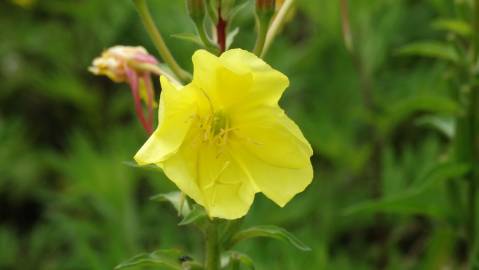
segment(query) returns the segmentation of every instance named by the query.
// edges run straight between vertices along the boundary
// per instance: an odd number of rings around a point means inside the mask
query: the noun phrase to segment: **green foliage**
[[[151,266],[160,267],[165,269],[176,270],[182,270],[181,263],[180,265],[179,259],[181,255],[181,252],[177,250],[158,250],[151,253],[145,254],[139,254],[124,262],[115,267],[116,270],[130,268],[140,266]]]
[[[237,261],[243,269],[263,269],[460,269],[465,267],[464,207],[467,193],[463,179],[471,166],[454,161],[453,139],[457,131],[454,119],[467,113],[454,93],[469,79],[469,69],[456,70],[472,52],[462,44],[474,33],[469,25],[470,1],[429,0],[421,1],[395,1],[375,0],[349,1],[351,29],[357,54],[356,60],[347,51],[342,40],[339,1],[321,0],[296,0],[297,4],[265,60],[289,76],[291,84],[281,102],[287,113],[297,122],[314,148],[315,179],[310,187],[282,209],[259,195],[247,219],[223,225],[222,240],[235,243],[253,236],[280,238],[294,246],[280,246],[274,241],[241,241],[233,251],[222,254],[226,265],[232,269]],[[0,100],[0,268],[16,270],[79,269],[112,269],[123,260],[141,252],[167,248],[198,251],[192,254],[174,251],[162,251],[144,254],[119,265],[124,267],[142,262],[165,264],[181,269],[196,266],[181,264],[178,258],[185,255],[201,259],[203,248],[193,229],[177,226],[178,222],[199,222],[207,216],[181,196],[158,168],[138,169],[126,165],[147,137],[136,120],[128,87],[88,74],[87,68],[93,58],[112,45],[144,45],[152,54],[156,53],[141,24],[130,0],[108,1],[53,1],[34,1],[26,8],[5,0],[0,3],[0,76],[2,82]],[[189,18],[183,1],[149,1],[156,22],[181,65],[191,71],[191,54],[200,45],[176,39],[177,33],[194,33],[194,25]],[[229,28],[228,45],[252,50],[255,38],[252,0],[247,7],[238,11]],[[373,106],[369,107],[363,97],[364,90],[371,93]],[[152,200],[171,202],[176,210],[147,199],[159,193]],[[254,228],[258,224],[274,224],[286,230],[268,227]],[[307,247],[297,239],[305,239],[312,252],[299,252]]]
[[[263,237],[272,238],[284,241],[289,243],[300,250],[305,251],[311,251],[311,248],[310,248],[286,230],[282,228],[276,226],[268,225],[262,226],[257,226],[242,230],[238,232],[231,238],[230,243],[227,243],[226,246],[233,246],[242,241],[252,238]]]

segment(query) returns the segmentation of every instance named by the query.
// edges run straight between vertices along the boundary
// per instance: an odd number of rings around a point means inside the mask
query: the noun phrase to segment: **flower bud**
[[[119,46],[115,46],[103,52],[101,56],[95,59],[89,69],[89,71],[96,75],[104,75],[116,82],[127,82],[127,75],[126,73],[127,69],[132,69],[142,73],[142,70],[137,70],[140,65],[146,63],[153,64],[157,63],[156,59],[152,56],[142,47]]]
[[[189,16],[190,16],[192,20],[196,23],[203,23],[203,22],[205,15],[205,5],[204,0],[186,0],[186,4]]]
[[[269,20],[274,15],[275,9],[275,0],[256,0],[256,12],[258,16],[258,17],[263,18],[263,17],[268,19]]]

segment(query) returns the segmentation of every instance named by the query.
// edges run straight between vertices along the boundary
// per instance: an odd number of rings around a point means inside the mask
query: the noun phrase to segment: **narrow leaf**
[[[472,30],[470,25],[466,22],[461,20],[451,19],[440,19],[438,20],[437,20],[432,23],[432,27],[437,30],[445,31],[449,32],[466,37],[471,35],[472,34]]]
[[[236,251],[226,251],[222,256],[222,267],[225,268],[236,263],[239,263],[247,267],[248,269],[253,270],[255,269],[254,263],[252,259],[247,255],[243,253]]]
[[[142,266],[158,266],[156,267],[162,266],[167,269],[174,270],[182,270],[181,263],[180,265],[179,259],[182,255],[181,251],[172,249],[173,250],[158,250],[151,253],[145,253],[137,255],[115,267],[115,270],[128,268]]]
[[[409,55],[427,57],[441,59],[456,62],[458,61],[459,57],[456,51],[452,46],[448,44],[435,41],[420,41],[422,42],[417,42],[406,45],[399,49],[397,53],[400,55]]]
[[[229,245],[231,247],[235,245],[239,242],[247,239],[259,237],[265,237],[272,238],[288,242],[289,243],[299,249],[303,251],[310,251],[311,249],[288,231],[282,228],[275,226],[267,225],[262,226],[258,226],[246,229],[239,232],[234,235],[231,239]]]
[[[427,126],[431,127],[438,131],[444,135],[448,138],[452,139],[454,137],[455,131],[455,127],[454,118],[450,117],[443,117],[432,115],[427,115],[429,116],[424,116],[417,119],[416,121],[416,125]]]
[[[177,34],[172,34],[171,36],[174,38],[189,42],[193,43],[202,47],[204,46],[203,42],[201,40],[196,34],[190,33],[181,33]]]
[[[367,201],[346,209],[343,214],[348,215],[362,213],[368,213],[381,212],[401,214],[423,214],[435,217],[440,217],[442,214],[444,209],[433,203],[424,202],[424,198],[423,194],[430,189],[446,180],[461,177],[470,170],[470,166],[465,164],[452,162],[448,162],[446,163],[442,163],[435,166],[419,179],[414,182],[420,183],[419,184],[404,192],[378,200],[372,201]]]
[[[178,213],[180,215],[184,217],[188,215],[191,211],[191,209],[187,200],[184,193],[176,191],[176,192],[167,193],[161,194],[156,195],[150,198],[150,200],[161,202],[167,202],[171,203]]]
[[[231,48],[230,47],[234,41],[234,40],[236,36],[239,32],[240,28],[238,27],[235,28],[235,29],[229,32],[227,36],[226,41],[227,48]]]
[[[201,207],[198,205],[193,205],[193,206],[192,210],[188,213],[178,225],[182,226],[191,224],[202,220],[205,218],[207,218],[207,214],[205,210]]]
[[[161,171],[161,170],[158,166],[154,165],[139,165],[134,161],[124,161],[123,164],[130,167],[142,169],[149,170],[157,171]]]

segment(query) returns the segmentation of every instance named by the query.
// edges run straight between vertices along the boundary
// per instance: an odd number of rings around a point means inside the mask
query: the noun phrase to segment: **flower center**
[[[233,129],[231,127],[229,117],[225,113],[221,111],[216,111],[218,112],[214,112],[206,118],[200,119],[200,129],[202,130],[202,134],[201,139],[203,142],[207,142],[215,144],[219,146],[222,146],[226,144],[228,139],[229,135]]]
[[[211,122],[211,126],[210,131],[214,138],[215,137],[226,131],[228,128],[229,122],[227,116],[222,112],[220,111],[213,114]]]

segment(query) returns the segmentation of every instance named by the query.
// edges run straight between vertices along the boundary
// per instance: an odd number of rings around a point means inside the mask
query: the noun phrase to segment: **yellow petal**
[[[191,87],[186,87],[178,89],[169,82],[165,77],[161,77],[162,92],[160,99],[158,122],[159,122],[158,128],[154,132],[147,141],[137,153],[134,158],[138,164],[142,165],[149,164],[155,164],[161,162],[178,149],[183,141],[191,125],[196,108],[195,103],[197,93],[195,89]]]
[[[260,191],[279,205],[283,206],[298,193],[304,190],[312,181],[313,173],[310,158],[313,153],[311,147],[297,126],[280,108],[276,107],[259,107],[236,118],[237,137],[233,144],[235,157]]]
[[[297,194],[303,191],[311,183],[313,176],[313,169],[311,163],[304,161],[304,156],[300,156],[304,153],[298,153],[298,156],[290,156],[289,159],[298,159],[302,162],[304,162],[303,166],[296,168],[283,167],[268,163],[263,160],[255,154],[252,153],[241,144],[236,142],[231,146],[234,150],[235,159],[240,163],[243,169],[254,183],[256,188],[277,204],[282,207],[292,199]]]
[[[164,171],[168,178],[172,180],[179,188],[198,203],[203,206],[211,217],[216,217],[226,219],[236,219],[245,215],[248,211],[254,199],[255,189],[246,174],[235,161],[231,159],[228,153],[219,148],[215,145],[207,143],[198,143],[198,132],[192,131],[177,153],[173,155],[161,164]]]
[[[238,74],[243,74],[248,72],[252,74],[253,80],[252,86],[248,93],[248,102],[254,103],[258,103],[266,105],[276,105],[282,94],[289,84],[288,77],[276,70],[252,53],[241,49],[233,49],[227,51],[220,56],[220,60],[222,65]]]
[[[208,98],[215,110],[226,110],[230,107],[244,100],[247,96],[252,84],[252,75],[250,71],[240,72],[236,72],[236,70],[232,70],[225,67],[218,57],[204,50],[198,50],[193,54],[194,76],[192,84],[201,89]]]
[[[245,173],[237,163],[231,157],[227,148],[208,143],[203,146],[199,156],[199,173],[198,177],[199,185],[206,199],[204,206],[207,210],[210,216],[228,219],[235,219],[244,216],[248,211],[254,199],[255,189]]]
[[[262,161],[275,166],[289,168],[304,168],[306,163],[310,163],[310,158],[313,153],[310,145],[297,126],[278,106],[272,107],[262,106],[264,107],[257,107],[248,111],[233,116],[232,120],[237,130],[237,136],[247,150],[258,157]]]
[[[179,189],[199,204],[204,206],[204,200],[203,193],[200,191],[197,180],[198,171],[198,167],[199,144],[194,142],[198,132],[194,127],[189,132],[184,142],[177,152],[161,163],[160,166],[163,170],[165,174],[170,180],[176,184]]]

